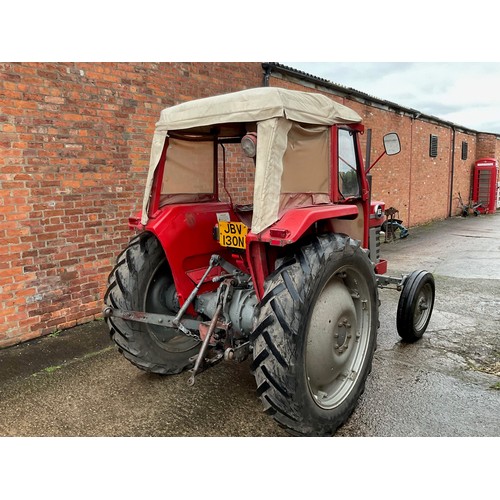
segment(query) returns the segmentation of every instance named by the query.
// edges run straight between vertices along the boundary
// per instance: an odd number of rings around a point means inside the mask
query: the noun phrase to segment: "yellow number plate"
[[[246,249],[246,236],[249,229],[244,224],[239,222],[235,222],[219,221],[219,242],[222,246],[241,249]]]

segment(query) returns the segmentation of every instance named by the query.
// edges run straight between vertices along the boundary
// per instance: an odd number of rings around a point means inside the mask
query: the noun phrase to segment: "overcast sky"
[[[398,104],[481,132],[488,132],[500,134],[500,63],[422,62],[370,62],[366,63],[360,62],[353,63],[345,62],[334,63],[322,62],[283,62],[282,64],[304,71],[310,74]]]

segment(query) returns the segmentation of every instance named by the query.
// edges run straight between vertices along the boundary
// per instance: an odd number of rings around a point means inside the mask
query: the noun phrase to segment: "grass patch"
[[[45,373],[51,374],[58,370],[69,366],[77,362],[83,361],[85,360],[104,353],[110,351],[115,350],[115,346],[112,345],[98,351],[88,353],[80,357],[69,360],[60,365],[55,365],[44,368],[38,372],[32,374],[33,378]]]
[[[478,364],[474,363],[474,364],[469,362],[469,365],[471,369],[477,371],[485,373],[492,375],[495,375],[500,377],[500,361],[495,361],[497,362]]]
[[[52,373],[62,368],[62,365],[59,365],[55,366],[45,367],[43,371],[47,373]]]

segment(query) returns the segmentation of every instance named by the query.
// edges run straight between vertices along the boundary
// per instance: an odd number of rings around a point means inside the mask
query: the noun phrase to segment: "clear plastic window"
[[[339,191],[344,198],[355,197],[360,197],[360,191],[358,175],[356,151],[355,144],[355,137],[354,133],[343,129],[338,129],[338,147]]]

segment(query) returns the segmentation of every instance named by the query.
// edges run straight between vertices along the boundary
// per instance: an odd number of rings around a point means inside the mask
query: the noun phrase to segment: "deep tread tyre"
[[[164,252],[157,238],[152,233],[144,232],[135,237],[117,259],[117,263],[108,278],[108,288],[104,299],[106,306],[126,310],[162,313],[171,315],[175,313],[167,296],[175,294],[175,288]],[[139,368],[149,372],[161,374],[176,374],[191,366],[190,358],[199,352],[199,341],[185,336],[175,329],[141,323],[111,317],[106,319],[112,338],[125,358]]]
[[[251,340],[254,348],[252,368],[257,384],[257,390],[266,412],[293,435],[322,436],[333,435],[352,413],[363,390],[370,370],[375,349],[378,324],[378,291],[372,264],[359,243],[344,235],[329,234],[317,237],[309,244],[302,247],[292,256],[282,261],[276,271],[266,279],[264,295],[257,309]]]
[[[435,282],[433,276],[430,272],[423,270],[418,270],[409,274],[404,284],[398,304],[397,317],[397,328],[399,336],[406,342],[414,342],[418,340],[422,337],[426,330],[432,314],[435,296]]]

